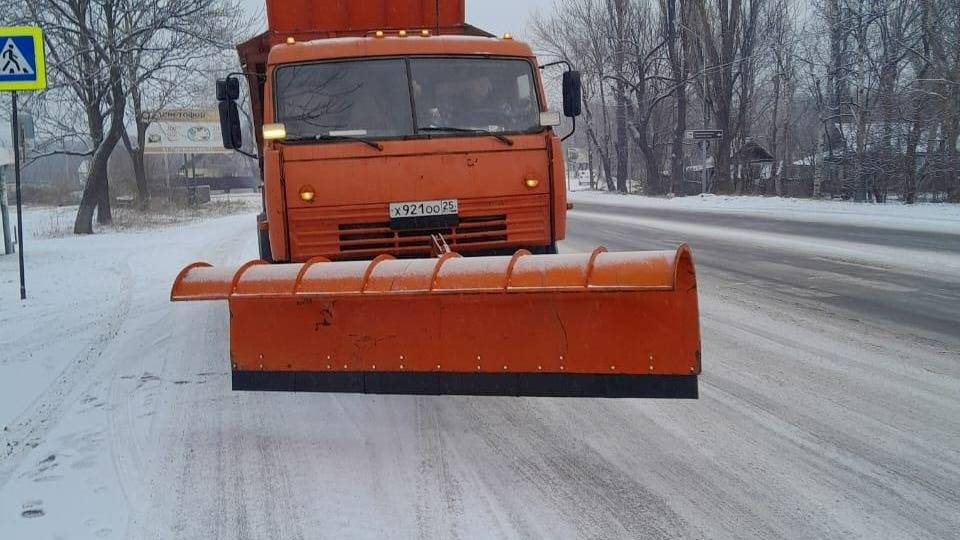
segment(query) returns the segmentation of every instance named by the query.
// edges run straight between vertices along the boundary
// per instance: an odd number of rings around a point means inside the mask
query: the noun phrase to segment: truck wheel
[[[258,239],[260,258],[261,260],[272,263],[274,262],[272,256],[268,230],[258,230]]]

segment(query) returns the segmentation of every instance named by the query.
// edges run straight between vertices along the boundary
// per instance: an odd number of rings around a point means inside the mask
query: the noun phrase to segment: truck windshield
[[[278,69],[276,74],[277,120],[285,124],[288,140],[309,139],[327,136],[391,137],[409,135],[414,130],[408,86],[402,83],[407,79],[407,70],[403,59],[335,62],[286,66]]]
[[[412,82],[418,127],[470,129],[497,132],[521,132],[539,128],[539,108],[530,63],[520,60],[452,58],[444,59],[431,58],[410,60]]]
[[[312,140],[327,137],[346,137],[385,138],[435,135],[447,131],[452,135],[481,135],[485,133],[514,133],[540,130],[539,117],[540,109],[531,65],[522,59],[456,58],[377,59],[292,65],[278,68],[275,77],[277,121],[285,124],[289,140]]]

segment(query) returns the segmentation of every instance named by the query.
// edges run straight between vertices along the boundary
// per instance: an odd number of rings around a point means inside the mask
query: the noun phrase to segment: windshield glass
[[[453,134],[459,131],[522,132],[540,130],[539,117],[540,110],[531,64],[523,59],[452,58],[418,58],[330,62],[285,66],[277,69],[275,79],[277,121],[284,123],[290,140],[329,137],[350,137],[383,138],[433,135],[448,130]]]
[[[503,60],[458,58],[454,59],[411,59],[412,86],[415,97],[418,127],[446,127],[462,129],[478,129],[499,132],[516,132],[539,129],[539,109],[530,64],[521,60]]]
[[[411,105],[406,80],[406,66],[402,59],[308,64],[289,66],[277,70],[276,81],[278,121],[284,123],[289,139],[309,138],[321,136],[391,137],[408,135],[413,132]]]

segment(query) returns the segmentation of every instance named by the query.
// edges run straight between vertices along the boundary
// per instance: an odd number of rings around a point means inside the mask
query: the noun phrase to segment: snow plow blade
[[[318,259],[302,264],[270,264],[255,260],[237,269],[218,269],[202,262],[186,267],[176,279],[171,296],[173,301],[228,300],[230,313],[230,346],[234,389],[253,391],[301,391],[383,394],[697,398],[700,368],[700,337],[696,280],[691,250],[685,245],[675,251],[609,253],[601,247],[591,254],[533,256],[523,250],[512,257],[462,258],[450,252],[437,259],[396,260],[386,255],[367,262],[330,262]]]

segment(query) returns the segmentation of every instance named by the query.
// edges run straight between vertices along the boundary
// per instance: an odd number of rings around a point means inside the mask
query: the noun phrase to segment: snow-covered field
[[[957,254],[921,250],[937,268],[939,292],[900,277],[921,270],[908,252],[885,251],[839,239],[823,249],[811,238],[783,238],[757,232],[712,229],[708,224],[592,212],[574,212],[567,250],[585,250],[602,241],[617,250],[686,237],[738,247],[699,251],[705,370],[697,402],[311,395],[231,393],[229,386],[226,307],[219,304],[170,304],[168,287],[181,267],[196,260],[231,266],[255,257],[254,212],[137,232],[116,232],[89,237],[33,238],[27,245],[29,301],[19,301],[15,257],[0,257],[0,458],[0,539],[431,538],[950,538],[960,526],[960,339],[939,330],[928,332],[874,317],[878,304],[837,308],[845,289],[864,289],[878,297],[924,302],[927,294],[939,295],[930,317],[960,295]],[[933,227],[928,222],[960,220],[947,209],[944,216],[870,217],[891,227]],[[628,205],[718,204],[709,211],[787,213],[777,208],[727,209],[728,203],[629,200]],[[822,215],[861,216],[844,207],[797,211],[794,221],[818,221]],[[58,210],[36,209],[26,212],[28,234],[43,229]],[[791,273],[807,257],[830,269],[799,277]],[[865,270],[872,279],[853,281],[842,268]],[[760,259],[744,263],[756,274],[742,273],[736,262],[745,253]]]

